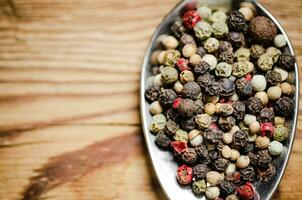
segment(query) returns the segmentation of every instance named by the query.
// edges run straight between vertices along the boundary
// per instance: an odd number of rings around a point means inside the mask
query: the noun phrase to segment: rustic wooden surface
[[[164,195],[157,182],[150,166],[140,126],[138,99],[140,68],[144,52],[153,32],[166,13],[175,6],[178,0],[63,0],[0,0],[0,199],[5,200],[21,199],[26,200],[43,199],[108,200],[115,199],[148,200],[163,199]],[[299,62],[302,62],[302,0],[283,1],[275,0],[261,0],[264,4],[280,21],[287,31],[295,47]],[[274,199],[299,199],[302,195],[302,125],[299,125],[292,155],[285,175]]]

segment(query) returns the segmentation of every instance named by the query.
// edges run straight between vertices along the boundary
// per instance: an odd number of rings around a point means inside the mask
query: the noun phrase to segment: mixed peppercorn
[[[256,10],[253,4],[245,2],[241,6],[239,10],[233,10],[228,13],[218,10],[213,10],[204,6],[187,11],[182,15],[182,19],[176,19],[171,26],[170,35],[163,35],[158,38],[163,50],[154,51],[151,57],[152,70],[149,79],[150,84],[145,93],[146,100],[150,103],[150,113],[153,115],[149,130],[156,135],[155,142],[160,148],[172,151],[179,166],[175,176],[181,185],[191,185],[193,192],[197,195],[205,194],[208,199],[257,199],[257,192],[252,183],[258,180],[267,182],[275,173],[274,159],[283,153],[283,142],[288,138],[290,127],[285,123],[286,119],[291,119],[294,108],[294,93],[295,89],[293,77],[295,65],[295,59],[288,49],[285,37],[279,33],[276,25],[268,18],[264,16],[257,16]]]

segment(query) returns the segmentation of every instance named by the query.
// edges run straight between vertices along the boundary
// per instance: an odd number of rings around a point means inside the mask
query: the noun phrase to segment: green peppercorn
[[[241,47],[241,48],[238,49],[235,53],[235,57],[237,60],[238,61],[249,61],[250,57],[250,50],[246,48]]]
[[[204,180],[195,181],[193,182],[192,187],[194,194],[199,195],[203,194],[206,190],[207,186],[205,180],[203,179]]]
[[[267,54],[271,57],[272,57],[274,63],[278,63],[276,62],[278,61],[281,54],[281,51],[278,49],[274,47],[269,47],[268,49],[267,47],[266,54]]]
[[[280,142],[281,142],[288,138],[289,133],[289,129],[283,125],[279,124],[281,125],[278,125],[275,127],[274,138],[276,140]]]
[[[229,30],[227,24],[224,22],[220,21],[218,22],[214,22],[212,25],[212,31],[216,38],[221,38],[227,34]]]
[[[161,114],[157,114],[153,116],[152,119],[150,126],[150,130],[151,132],[156,134],[160,131],[163,130],[166,124],[166,119],[165,115]]]
[[[195,34],[196,37],[202,40],[204,40],[210,37],[212,33],[212,29],[211,25],[206,22],[202,21],[203,22],[198,22],[195,26],[194,28]]]
[[[219,46],[219,41],[215,38],[209,38],[205,41],[204,46],[204,48],[210,53],[212,53],[218,50]]]
[[[180,56],[181,55],[179,51],[177,50],[168,50],[166,52],[165,50],[164,59],[163,65],[164,64],[167,66],[174,66],[176,62]]]
[[[161,72],[161,74],[162,80],[164,84],[168,85],[172,84],[178,80],[178,73],[176,69],[172,67],[164,67]]]
[[[246,75],[248,73],[249,69],[249,63],[245,61],[240,61],[242,62],[238,62],[234,63],[233,68],[233,70],[232,75],[236,77],[242,77]]]
[[[216,76],[221,77],[230,77],[232,73],[232,65],[229,64],[225,62],[222,62],[218,64],[215,70],[215,72]]]
[[[264,54],[262,54],[259,58],[257,62],[259,68],[263,71],[267,71],[272,69],[274,62],[273,63],[273,58],[269,55],[266,53]]]
[[[185,131],[181,129],[178,129],[175,133],[174,137],[173,135],[174,140],[179,141],[188,142],[189,138],[188,137],[188,133]]]

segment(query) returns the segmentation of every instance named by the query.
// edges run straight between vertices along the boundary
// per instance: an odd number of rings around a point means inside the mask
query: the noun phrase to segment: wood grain
[[[64,0],[0,0],[0,199],[7,200],[63,199],[88,200],[100,199],[104,200],[119,199],[144,199],[149,200],[164,199],[164,195],[157,182],[152,171],[142,137],[140,126],[138,94],[141,62],[152,33],[165,15],[174,7],[178,0],[130,0],[126,1],[116,0]],[[271,0],[260,0],[278,18],[287,31],[294,45],[299,64],[302,60],[302,12],[302,2],[298,0],[285,1]],[[300,121],[297,136],[287,170],[274,199],[300,199],[302,192],[302,171],[302,127]]]

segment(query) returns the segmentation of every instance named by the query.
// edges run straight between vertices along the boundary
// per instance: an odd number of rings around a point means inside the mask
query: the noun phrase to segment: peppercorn
[[[180,117],[179,113],[174,109],[170,108],[166,111],[166,116],[169,117],[167,118],[177,122],[179,121]]]
[[[248,143],[244,146],[244,147],[240,149],[242,153],[243,154],[247,154],[248,155],[250,153],[255,151],[256,147],[255,143],[254,142],[250,142]]]
[[[221,21],[219,22],[214,22],[212,25],[212,31],[215,37],[217,38],[221,38],[225,36],[227,34],[229,30],[227,24],[225,22],[221,22]]]
[[[239,200],[239,197],[238,196],[234,194],[231,194],[227,196],[225,200]]]
[[[183,56],[188,58],[195,54],[197,50],[197,48],[195,44],[185,44],[183,48],[182,49],[182,54]]]
[[[177,170],[177,180],[178,180],[180,184],[186,185],[191,183],[192,181],[192,172],[193,172],[192,168],[186,165],[184,165],[180,166]]]
[[[271,163],[272,159],[272,158],[269,153],[268,150],[260,150],[259,152],[258,150],[257,157],[257,165],[259,168],[266,169],[268,168],[270,163]]]
[[[177,39],[175,37],[171,36],[168,36],[164,37],[161,41],[161,42],[166,49],[173,49],[177,48],[178,44],[179,44]]]
[[[259,149],[263,149],[267,148],[270,142],[270,139],[266,136],[258,136],[256,139],[255,143],[256,145]]]
[[[194,72],[197,74],[205,74],[210,68],[210,66],[207,62],[203,61],[201,63],[194,66]]]
[[[253,45],[252,45],[250,49],[250,57],[255,60],[258,60],[259,57],[265,53],[265,49],[261,46],[257,44]]]
[[[204,48],[210,53],[212,53],[218,50],[219,46],[219,41],[215,38],[209,38],[205,41],[204,46]]]
[[[201,93],[201,89],[199,85],[198,84],[198,83],[192,81],[187,83],[186,83],[183,88],[182,92],[184,96],[184,97],[192,99],[198,99],[200,97]]]
[[[241,199],[246,200],[252,199],[255,196],[256,192],[256,191],[253,185],[249,182],[245,183],[245,184],[238,187],[237,186],[236,193]]]
[[[152,85],[150,86],[149,86],[145,93],[145,97],[148,102],[150,103],[154,101],[158,100],[159,96],[160,96],[160,92],[159,88]]]
[[[267,182],[269,180],[275,175],[276,171],[275,167],[271,164],[273,163],[269,163],[268,167],[265,169],[260,169],[259,167],[257,172],[260,180],[263,181]]]
[[[195,114],[202,114],[204,109],[204,104],[202,100],[203,99],[197,99],[197,101],[196,99],[194,103],[195,105]]]
[[[159,114],[163,112],[163,109],[158,101],[155,101],[151,103],[149,109],[150,113],[154,115]]]
[[[194,129],[190,131],[188,136],[189,138],[189,139],[191,146],[196,147],[200,145],[201,143],[202,145],[203,139],[203,138],[201,134],[199,133],[202,133],[198,130]]]
[[[228,131],[234,126],[236,121],[234,117],[230,116],[226,117],[220,117],[218,121],[219,127],[224,131]]]
[[[233,48],[230,42],[226,41],[222,41],[224,40],[220,41],[219,46],[218,52],[220,53],[227,52],[233,52]]]
[[[206,175],[206,179],[207,183],[208,183],[212,186],[214,186],[218,184],[222,179],[223,181],[223,177],[219,172],[215,171],[209,171]]]
[[[216,68],[217,64],[217,58],[214,56],[210,54],[207,54],[203,56],[201,60],[207,62],[210,66],[210,71],[214,70]]]
[[[207,93],[212,96],[218,96],[220,95],[221,87],[220,83],[215,81],[214,81],[210,83],[208,83],[208,84],[206,88],[205,88]]]
[[[277,28],[275,24],[268,18],[263,16],[258,16],[254,18],[253,18],[250,23],[250,32],[256,41],[262,43],[267,44],[273,41],[275,37],[277,34]]]
[[[281,74],[279,72],[270,70],[270,71],[267,72],[266,77],[267,82],[269,85],[274,86],[280,83],[282,80]]]
[[[180,81],[176,81],[174,84],[173,88],[175,92],[180,93],[182,93],[183,87],[182,83]]]
[[[276,116],[274,118],[274,125],[283,125],[285,122],[285,118],[284,117]]]
[[[227,159],[231,157],[231,148],[229,146],[225,145],[223,145],[223,147],[221,151],[222,156]]]
[[[212,33],[212,28],[210,24],[204,21],[200,21],[202,22],[198,22],[195,26],[194,29],[195,35],[196,37],[202,40],[204,40],[210,37]]]
[[[203,61],[201,57],[197,54],[195,54],[191,56],[189,60],[190,65],[194,67],[194,66],[199,64]]]
[[[218,109],[219,111],[218,113],[223,116],[228,116],[232,114],[234,110],[231,104],[226,103],[222,103],[219,107]]]
[[[163,86],[161,75],[162,74],[158,74],[154,77],[153,82],[153,86],[159,89],[162,85]]]
[[[200,7],[197,9],[197,12],[202,19],[208,19],[211,15],[212,14],[212,10],[208,7],[204,6]]]
[[[211,123],[211,116],[207,114],[199,114],[197,115],[195,120],[197,124],[200,129],[205,129],[209,127]]]
[[[241,12],[237,11],[231,11],[228,16],[228,25],[231,30],[237,31],[241,31],[245,30],[247,25],[246,20],[244,16]]]
[[[286,39],[283,34],[278,34],[274,39],[274,45],[278,48],[284,48],[282,47],[286,46],[287,41],[286,40]]]
[[[228,176],[233,174],[234,171],[235,173],[236,169],[236,165],[234,163],[230,163],[225,170],[225,175],[227,175]]]
[[[230,144],[232,141],[232,134],[228,133],[224,133],[226,134],[223,134],[223,138],[222,139],[225,144]]]
[[[229,42],[231,43],[233,47],[238,48],[245,45],[245,38],[243,34],[244,33],[238,32],[229,32],[228,37],[227,37]]]
[[[242,62],[235,62],[233,65],[233,70],[232,75],[236,77],[242,77],[246,75],[248,73],[249,69],[249,63],[245,61],[240,61]]]
[[[172,141],[171,143],[171,147],[172,146],[174,151],[176,154],[180,154],[186,151],[187,147],[188,149],[187,142],[181,141]]]
[[[235,53],[235,58],[236,58],[238,62],[243,61],[249,61],[250,57],[250,50],[246,48],[242,47],[238,49],[237,49]]]
[[[228,160],[223,158],[219,158],[219,159],[214,160],[212,163],[213,170],[214,169],[218,171],[224,171],[228,165],[229,163],[229,161]]]
[[[267,135],[271,137],[272,136],[274,135],[274,128],[272,124],[273,123],[265,122],[267,123],[262,123],[260,129],[261,135],[263,136]]]
[[[220,193],[220,191],[218,187],[208,187],[206,190],[205,194],[206,194],[207,199],[215,199],[219,197]]]
[[[166,117],[162,114],[157,114],[153,116],[152,119],[150,126],[150,130],[151,132],[156,134],[162,130],[164,129],[166,122]]]
[[[162,93],[160,94],[159,99],[160,104],[164,107],[170,107],[175,99],[177,98],[177,94],[173,91],[175,90],[169,89],[164,89]]]
[[[259,98],[255,97],[250,97],[247,102],[247,109],[249,113],[253,114],[257,114],[262,110],[263,106],[262,102]]]
[[[281,125],[277,125],[275,128],[274,137],[274,139],[277,141],[281,142],[288,138],[289,133],[289,129],[283,125],[279,124]]]
[[[176,69],[172,67],[164,67],[161,72],[161,76],[163,81],[163,83],[167,85],[172,84],[178,80],[178,73]]]
[[[177,18],[179,19],[176,19],[173,23],[171,27],[171,32],[178,38],[180,38],[182,35],[183,34],[187,32],[187,30],[183,25],[181,19]]]
[[[232,66],[229,64],[225,62],[220,62],[217,66],[215,70],[215,73],[217,77],[223,77],[227,78],[227,77],[231,76],[232,72]]]
[[[263,108],[260,112],[260,113],[257,117],[258,121],[262,123],[267,122],[273,122],[274,118],[274,111],[270,108]]]
[[[187,163],[188,164],[192,164],[196,162],[197,160],[197,155],[194,148],[187,148],[185,152],[182,154],[182,158],[183,162]]]
[[[285,70],[278,67],[274,67],[273,71],[279,72],[281,76],[282,80],[280,81],[284,81],[288,79],[289,75],[289,73]]]
[[[196,126],[195,122],[195,118],[193,117],[189,117],[191,118],[182,118],[179,123],[180,123],[180,128],[186,131],[190,131],[194,129]]]
[[[169,147],[170,147],[170,142],[171,142],[169,137],[165,135],[163,131],[161,131],[156,135],[155,140],[156,144],[161,148],[166,149]]]
[[[250,164],[250,160],[248,156],[241,156],[237,159],[236,164],[236,166],[241,169],[245,168]]]
[[[195,150],[198,156],[203,159],[208,157],[208,151],[206,146],[204,145],[200,145],[196,147],[195,146]]]
[[[262,54],[259,58],[257,62],[258,67],[263,71],[267,71],[272,69],[274,62],[273,63],[273,58],[269,55],[266,53],[264,54]]]
[[[254,11],[249,7],[241,7],[238,11],[243,14],[244,18],[248,21],[250,21],[254,16]]]
[[[206,129],[204,133],[204,137],[208,143],[209,142],[211,144],[217,144],[222,141],[223,133],[222,131],[213,129]]]
[[[214,23],[215,22],[220,22],[218,21],[223,22],[225,22],[227,19],[227,14],[226,16],[225,12],[219,10],[214,12],[213,13],[210,17],[210,19],[209,17],[210,21]]]
[[[241,170],[240,171],[241,175],[241,179],[244,181],[252,182],[254,181],[256,176],[254,168],[250,166],[249,166]]]
[[[207,103],[205,106],[204,111],[205,109],[205,113],[207,113],[209,115],[213,115],[215,112],[215,105],[212,103]]]
[[[205,73],[205,74],[198,77],[197,80],[198,83],[200,87],[204,90],[208,87],[208,85],[214,81],[215,81],[215,80],[214,76],[209,73]]]
[[[237,79],[235,83],[237,91],[238,94],[243,97],[249,97],[253,95],[253,87],[252,82],[247,80],[243,77],[238,79]]]
[[[234,60],[234,53],[231,51],[224,51],[220,53],[218,60],[221,62],[225,62],[229,64],[233,64]]]
[[[229,79],[225,78],[219,80],[220,86],[220,96],[224,97],[228,97],[233,95],[235,92],[235,86],[234,82]]]
[[[279,99],[278,99],[276,103],[274,105],[274,110],[277,115],[284,117],[286,117],[292,114],[294,110],[294,101],[288,97],[283,97]]]
[[[267,85],[267,83],[265,77],[262,75],[254,75],[251,81],[253,85],[253,88],[254,90],[259,92],[265,90],[265,89]]]
[[[281,54],[281,51],[278,49],[274,47],[269,47],[268,49],[267,47],[266,54],[267,54],[271,57],[272,57],[274,63],[276,63],[278,60]]]
[[[274,140],[275,141],[270,142],[269,147],[268,145],[268,150],[270,154],[274,156],[279,155],[283,152],[283,144],[279,142]]]
[[[164,130],[165,132],[168,136],[172,136],[175,135],[176,131],[179,129],[179,125],[174,121],[172,120],[168,120],[166,123]]]
[[[292,54],[285,52],[283,52],[280,56],[279,61],[278,63],[280,67],[286,70],[293,70],[295,65],[295,58]]]
[[[237,121],[243,120],[244,119],[246,107],[244,103],[240,101],[237,101],[233,103],[232,106],[234,110],[233,113],[233,115]]]
[[[210,170],[207,165],[203,164],[198,164],[194,166],[193,169],[193,178],[196,180],[201,180],[205,178],[207,173],[210,171]]]
[[[248,134],[245,132],[241,130],[236,131],[233,135],[233,145],[238,148],[243,147],[248,143]]]
[[[196,45],[195,39],[190,35],[185,33],[183,34],[182,35],[179,42],[180,42],[181,46],[183,46],[187,44],[192,44]]]
[[[201,57],[202,57],[207,54],[207,50],[205,49],[203,48],[205,47],[198,47],[196,53],[197,54]]]
[[[177,50],[166,50],[164,54],[163,64],[167,66],[174,66],[176,62],[180,57],[180,52]]]
[[[195,195],[200,195],[204,193],[205,192],[207,187],[206,184],[205,180],[200,180],[198,181],[194,181],[192,185],[192,189]]]
[[[193,29],[197,22],[199,22],[201,19],[197,12],[194,10],[190,10],[186,12],[185,13],[182,18],[183,22],[184,25],[189,29]]]

